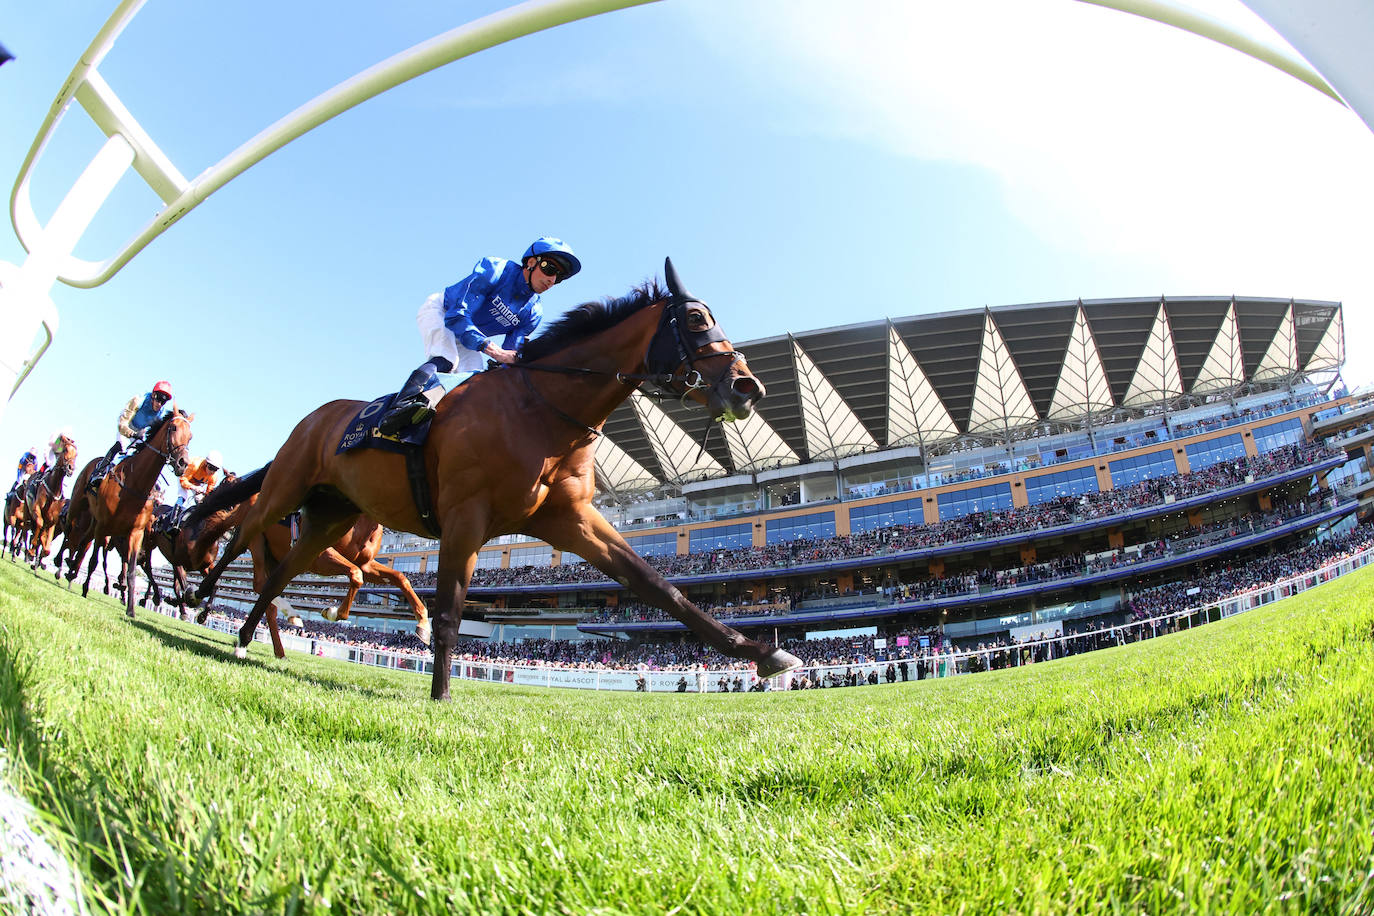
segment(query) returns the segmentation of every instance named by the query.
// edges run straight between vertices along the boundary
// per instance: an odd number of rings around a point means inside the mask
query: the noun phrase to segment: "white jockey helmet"
[[[221,453],[217,450],[211,450],[205,458],[205,463],[213,466],[216,468],[223,468],[223,461]]]

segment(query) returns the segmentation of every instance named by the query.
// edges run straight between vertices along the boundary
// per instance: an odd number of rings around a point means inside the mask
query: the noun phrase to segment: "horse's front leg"
[[[186,609],[184,598],[187,587],[187,576],[185,567],[173,564],[174,593],[172,597],[172,603],[178,609],[180,619],[187,620],[189,616]]]
[[[684,624],[704,642],[725,655],[756,662],[759,678],[769,678],[801,666],[801,661],[786,651],[749,638],[699,609],[633,551],[617,531],[589,504],[576,504],[546,517],[538,513],[525,531],[547,541],[558,549],[574,552],[629,589],[639,598],[665,611]]]
[[[475,566],[477,553],[482,541],[473,539],[472,532],[485,530],[485,526],[479,527],[464,520],[446,518],[443,525],[436,590],[436,606],[432,624],[433,672],[430,699],[444,701],[449,699],[452,659],[458,640],[465,597]]]
[[[143,528],[135,528],[116,548],[121,548],[122,572],[126,580],[124,599],[127,617],[135,619],[137,600],[136,595],[137,575],[142,547]]]

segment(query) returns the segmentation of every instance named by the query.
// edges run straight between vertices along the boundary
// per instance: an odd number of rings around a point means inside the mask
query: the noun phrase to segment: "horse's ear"
[[[188,423],[193,422],[195,418],[195,414],[186,412],[183,411],[183,415]]]
[[[671,258],[665,257],[665,281],[671,294],[676,299],[693,299],[690,293],[687,292],[680,279],[672,263]]]

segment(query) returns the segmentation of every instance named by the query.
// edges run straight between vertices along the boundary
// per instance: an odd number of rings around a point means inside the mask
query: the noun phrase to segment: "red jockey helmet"
[[[152,393],[159,393],[164,394],[169,400],[172,396],[172,389],[170,383],[167,381],[163,380],[157,382],[152,389]]]

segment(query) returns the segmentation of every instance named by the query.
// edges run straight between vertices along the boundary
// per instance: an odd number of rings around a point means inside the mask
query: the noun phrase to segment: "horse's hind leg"
[[[341,537],[353,523],[360,513],[356,506],[340,497],[317,493],[302,508],[302,522],[298,540],[267,577],[255,603],[239,633],[235,656],[243,657],[257,627],[274,600],[294,578],[307,570],[321,553]]]

